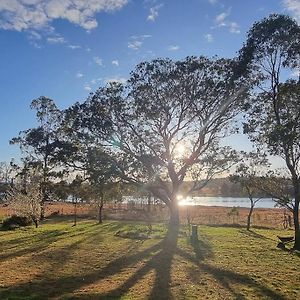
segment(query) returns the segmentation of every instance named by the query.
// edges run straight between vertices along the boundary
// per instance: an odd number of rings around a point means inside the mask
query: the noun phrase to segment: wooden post
[[[192,231],[191,240],[194,242],[198,241],[198,226],[196,225],[192,225]]]

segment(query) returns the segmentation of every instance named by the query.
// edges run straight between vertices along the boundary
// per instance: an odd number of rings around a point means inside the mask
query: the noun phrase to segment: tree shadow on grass
[[[66,300],[68,296],[72,299],[119,299],[124,296],[149,273],[154,271],[155,275],[154,282],[147,299],[173,299],[171,290],[172,284],[172,267],[174,255],[178,256],[182,258],[193,265],[193,272],[196,273],[206,272],[215,278],[218,283],[236,299],[244,299],[244,296],[236,290],[233,286],[237,284],[245,286],[254,290],[264,299],[274,299],[283,300],[286,298],[265,286],[253,280],[250,276],[221,268],[205,263],[204,259],[212,255],[211,247],[201,240],[193,244],[194,251],[193,255],[177,246],[178,234],[178,228],[168,228],[168,232],[163,240],[141,251],[137,251],[138,245],[135,247],[133,255],[128,253],[110,262],[105,266],[87,274],[80,274],[56,278],[50,277],[13,286],[0,292],[0,298],[5,299],[11,297],[20,295],[24,298],[33,294],[37,295],[41,299],[45,297],[49,299],[63,296]],[[89,285],[111,277],[120,275],[128,269],[133,269],[137,264],[141,264],[141,267],[135,269],[121,284],[107,292],[87,292],[72,294],[75,292]],[[191,280],[197,284],[197,276],[192,276]]]
[[[249,237],[250,237],[263,240],[272,240],[273,242],[273,239],[267,237],[256,232],[252,230],[240,229],[242,230],[239,230],[240,233]]]
[[[85,227],[81,228],[77,228],[67,232],[63,229],[60,230],[58,229],[36,232],[27,236],[24,236],[0,243],[2,247],[0,254],[0,262],[6,260],[28,255],[34,253],[38,254],[38,253],[48,249],[51,245],[57,242],[62,241],[66,242],[69,239],[73,240],[75,236],[80,238],[78,243],[85,241],[91,240],[93,239],[97,240],[97,236],[99,235],[99,231],[103,231],[102,226],[95,230],[94,224]]]
[[[244,274],[240,274],[235,272],[231,270],[228,270],[202,262],[188,253],[180,250],[180,255],[186,259],[194,263],[193,271],[189,271],[192,273],[202,271],[200,272],[205,272],[213,276],[236,300],[240,300],[245,299],[244,295],[234,289],[232,285],[237,284],[245,286],[255,290],[261,295],[261,299],[267,299],[286,300],[286,297],[276,292],[260,283],[257,282],[248,275]],[[193,275],[194,281],[198,280]]]

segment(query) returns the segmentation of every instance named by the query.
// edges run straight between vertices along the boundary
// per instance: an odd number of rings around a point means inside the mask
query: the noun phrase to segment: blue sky
[[[0,105],[0,162],[19,156],[18,147],[8,145],[8,140],[17,135],[19,131],[36,125],[34,115],[29,106],[33,99],[43,95],[53,99],[62,110],[76,101],[84,101],[88,94],[100,86],[111,80],[125,80],[136,64],[144,60],[150,60],[157,57],[167,57],[175,59],[181,59],[189,55],[199,55],[233,57],[242,45],[247,31],[253,23],[274,12],[288,14],[300,20],[300,0],[91,0],[0,0]],[[245,140],[237,136],[234,143],[241,145]]]

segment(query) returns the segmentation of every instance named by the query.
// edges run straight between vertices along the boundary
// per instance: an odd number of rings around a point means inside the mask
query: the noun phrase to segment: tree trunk
[[[98,223],[101,224],[103,223],[102,211],[103,209],[103,203],[102,201],[98,208],[99,209],[98,212]]]
[[[247,219],[247,229],[249,232],[251,225],[251,219],[254,208],[254,204],[251,203],[251,205]]]
[[[43,199],[41,202],[41,209],[40,220],[44,220],[45,216],[45,203]]]
[[[38,228],[38,224],[39,226],[38,221],[36,218],[32,218],[33,221],[35,225],[35,228]]]
[[[77,224],[77,197],[74,204],[74,222],[73,226],[76,226]]]
[[[147,202],[147,209],[148,213],[150,213],[151,207],[151,195],[152,194],[148,193]]]
[[[295,234],[294,232],[295,240],[293,248],[295,250],[299,250],[300,252],[300,234],[299,217],[299,208],[300,196],[300,192],[298,192],[295,196],[295,206],[293,212],[294,226]]]
[[[179,209],[177,201],[177,199],[175,200],[173,200],[169,209],[170,209],[170,219],[169,224],[174,226],[178,226],[179,224]]]

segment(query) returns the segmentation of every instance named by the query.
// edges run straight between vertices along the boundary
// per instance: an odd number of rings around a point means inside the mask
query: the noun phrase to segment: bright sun
[[[175,149],[176,154],[179,156],[183,156],[185,153],[186,149],[184,145],[182,144],[178,144]]]

